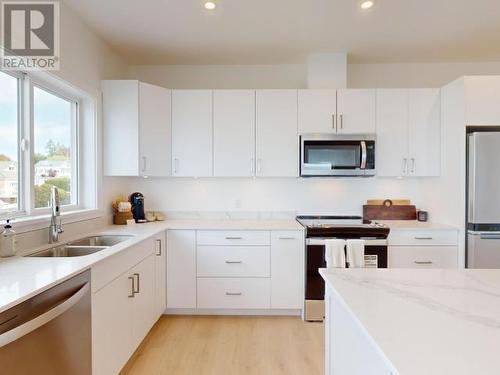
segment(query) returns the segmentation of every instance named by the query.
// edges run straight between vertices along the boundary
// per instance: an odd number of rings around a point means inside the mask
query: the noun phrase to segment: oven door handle
[[[87,281],[77,292],[67,299],[50,310],[25,323],[18,326],[4,333],[0,334],[0,348],[14,341],[15,341],[32,332],[51,321],[55,319],[67,311],[82,299],[90,290],[90,285]]]
[[[360,168],[362,169],[366,169],[367,157],[367,149],[365,140],[360,142],[361,146],[361,152],[362,150],[361,157],[361,164]]]
[[[387,246],[388,242],[387,239],[364,239],[365,241],[365,246]],[[330,239],[320,238],[307,238],[306,241],[306,245],[312,245],[325,246],[327,241]]]

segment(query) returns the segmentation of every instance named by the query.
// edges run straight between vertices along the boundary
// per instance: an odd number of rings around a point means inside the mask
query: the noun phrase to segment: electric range
[[[325,241],[329,239],[363,239],[365,243],[365,268],[387,268],[387,240],[390,229],[382,224],[375,222],[365,221],[359,216],[297,216],[297,221],[306,228],[305,243],[306,272],[305,299],[305,321],[322,321],[324,317],[324,302],[325,284],[319,273],[319,268],[326,268],[325,251]]]

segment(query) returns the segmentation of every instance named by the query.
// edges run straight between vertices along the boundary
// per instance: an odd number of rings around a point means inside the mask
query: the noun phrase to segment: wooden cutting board
[[[416,206],[412,205],[394,205],[390,206],[380,205],[363,205],[363,219],[366,220],[416,220],[417,216],[416,211]]]

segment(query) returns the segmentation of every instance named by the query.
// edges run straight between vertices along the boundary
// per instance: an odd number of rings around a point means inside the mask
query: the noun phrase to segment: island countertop
[[[319,271],[325,280],[334,298],[341,300],[384,354],[390,366],[402,375],[441,374],[500,374],[500,270],[434,270],[397,269],[323,269]]]

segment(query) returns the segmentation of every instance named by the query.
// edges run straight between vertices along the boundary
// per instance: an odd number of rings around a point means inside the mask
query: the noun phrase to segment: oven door
[[[308,238],[306,241],[306,275],[305,304],[304,319],[307,321],[324,321],[324,305],[325,285],[324,281],[319,273],[319,268],[326,268],[324,239],[316,238]],[[375,239],[371,240],[365,240],[365,268],[387,268],[387,240],[383,239]]]
[[[375,174],[375,141],[366,136],[359,136],[317,135],[301,135],[301,176],[370,176]]]

